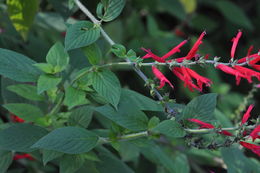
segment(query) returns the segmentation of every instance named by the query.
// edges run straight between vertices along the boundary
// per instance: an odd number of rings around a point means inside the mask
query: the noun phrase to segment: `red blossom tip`
[[[196,119],[187,119],[190,121],[198,124],[199,126],[200,124],[200,128],[206,128],[211,129],[215,128],[212,124],[206,123],[200,120]]]
[[[253,141],[255,141],[255,139],[260,138],[260,125],[259,125],[250,133],[250,137],[251,136]]]
[[[235,54],[236,48],[238,44],[239,40],[240,39],[242,35],[242,31],[240,30],[239,30],[236,36],[237,37],[234,37],[231,41],[233,42],[231,50],[231,58],[233,59]]]
[[[260,156],[260,146],[253,144],[242,141],[238,142],[241,143],[239,144],[246,148],[251,150],[253,152],[259,156]]]
[[[15,154],[15,157],[14,155],[13,160],[27,159],[32,160],[36,160],[29,154]]]
[[[160,86],[157,88],[161,89],[165,84],[165,82],[169,84],[173,89],[174,87],[170,82],[159,70],[160,69],[158,69],[154,66],[152,66],[152,70],[154,74],[160,81]]]
[[[248,108],[246,112],[243,116],[241,123],[242,126],[245,122],[246,123],[250,116],[250,114],[254,106],[252,103]]]
[[[207,32],[203,31],[200,36],[195,43],[191,49],[188,53],[185,58],[188,60],[190,60],[194,57],[195,57],[196,54],[199,48],[200,44],[202,44],[202,41],[203,37],[207,34],[205,33]]]

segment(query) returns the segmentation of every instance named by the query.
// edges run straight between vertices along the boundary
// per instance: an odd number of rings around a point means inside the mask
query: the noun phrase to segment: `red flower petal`
[[[242,35],[242,33],[243,32],[239,31],[236,36],[237,37],[234,37],[231,41],[233,42],[231,50],[231,58],[233,59],[235,54],[236,48],[239,40]]]
[[[250,134],[251,138],[252,136],[253,141],[255,141],[255,139],[260,138],[260,125],[258,125]]]
[[[233,134],[225,130],[223,130],[218,133],[226,136],[233,136]]]
[[[26,121],[13,114],[10,114],[11,118],[12,121],[15,122],[19,123],[23,123]]]
[[[260,156],[260,146],[253,144],[241,141],[240,140],[240,145],[241,145],[246,148],[249,149],[259,156]]]
[[[180,48],[185,44],[187,43],[187,40],[182,41],[179,45],[178,45],[172,49],[167,53],[163,56],[161,58],[165,60],[166,59],[178,52],[180,52]]]
[[[218,69],[219,69],[228,74],[234,75],[236,78],[236,84],[239,85],[241,78],[241,77],[244,78],[248,78],[242,74],[238,71],[228,66],[221,64],[219,64],[215,67]]]
[[[13,160],[26,159],[24,158],[31,160],[36,160],[29,154],[15,154],[15,157],[14,155]]]
[[[212,83],[212,81],[207,78],[204,77],[200,75],[194,71],[188,68],[186,68],[186,69],[192,78],[196,79],[197,80],[197,84],[199,87],[201,91],[204,83],[206,86],[210,86]]]
[[[149,50],[144,48],[140,48],[143,50],[148,53],[144,56],[143,55],[142,59],[151,58],[153,58],[155,61],[163,63],[165,62],[165,60],[158,56],[154,54]]]
[[[212,124],[206,123],[197,119],[188,119],[189,121],[197,123],[199,126],[200,124],[200,128],[206,128],[211,129],[215,128]]]
[[[169,84],[173,89],[174,87],[166,77],[154,66],[152,66],[152,70],[155,76],[160,80],[160,84],[159,89],[163,87],[165,84],[165,82]]]
[[[251,82],[252,84],[252,80],[251,77],[253,77],[253,76],[257,78],[259,81],[260,79],[260,73],[250,69],[240,66],[236,65],[235,67],[234,65],[234,69],[235,69],[245,76],[250,84]]]
[[[241,123],[241,125],[245,123],[246,123],[250,116],[250,114],[254,106],[252,103],[248,108],[246,112],[243,116]]]
[[[190,60],[194,57],[195,57],[197,51],[198,51],[200,44],[204,43],[202,41],[203,38],[206,34],[205,30],[204,32],[202,32],[200,36],[195,43],[191,49],[188,53],[185,58],[188,60]]]

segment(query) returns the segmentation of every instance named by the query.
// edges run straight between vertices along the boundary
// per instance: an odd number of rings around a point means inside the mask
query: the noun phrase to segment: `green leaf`
[[[112,72],[108,70],[105,70],[101,72],[93,72],[92,75],[92,83],[93,87],[97,92],[98,94],[102,96],[110,103],[116,108],[119,102],[121,93],[121,88],[120,83],[117,77]]]
[[[54,68],[51,64],[43,63],[37,63],[33,65],[35,66],[42,71],[48,74],[54,74],[55,73],[55,69]]]
[[[18,103],[13,103],[9,104],[6,104],[2,106],[8,110],[8,111],[25,120],[25,121],[34,122],[38,120],[39,118],[43,117],[43,113],[39,108],[35,106],[30,104]]]
[[[247,29],[252,30],[254,28],[251,22],[242,9],[239,7],[234,3],[230,1],[224,0],[217,0],[219,1],[215,1],[216,5],[216,6],[224,16],[225,18],[234,24],[244,27]]]
[[[38,10],[39,3],[38,0],[7,0],[8,12],[10,18],[15,28],[21,35],[24,39],[26,39],[28,32],[32,24],[33,24],[34,18]]]
[[[65,39],[65,46],[66,50],[70,50],[82,47],[87,46],[95,42],[100,36],[100,27],[93,24],[93,23],[86,21],[79,21],[68,28]]]
[[[185,132],[181,125],[175,121],[171,120],[165,120],[158,124],[155,128],[151,129],[154,132],[160,133],[165,135],[171,138],[174,138],[181,137],[185,136],[186,133]]]
[[[85,160],[83,156],[81,155],[65,155],[60,161],[60,173],[73,173],[77,171],[77,170],[81,168]]]
[[[55,73],[63,71],[65,69],[69,62],[69,56],[67,52],[65,50],[63,46],[60,42],[58,42],[52,46],[47,55],[46,58],[47,63],[52,65],[53,66],[55,71],[53,72]]]
[[[154,116],[149,120],[148,125],[148,129],[151,129],[155,127],[160,123],[160,119],[157,117]]]
[[[177,173],[190,173],[190,168],[189,164],[190,165],[188,161],[187,156],[183,154],[179,154],[175,156],[173,160],[174,161],[174,165],[172,166],[174,166]]]
[[[72,87],[69,87],[65,89],[65,94],[64,105],[68,106],[69,109],[73,108],[75,106],[86,104],[90,103],[89,102],[85,97],[86,97],[86,93],[84,91],[80,90],[77,89]]]
[[[191,26],[198,31],[202,31],[206,29],[208,33],[212,31],[218,27],[218,24],[216,20],[212,20],[211,18],[204,15],[197,14],[199,15],[195,15],[192,19],[191,22]]]
[[[160,112],[164,111],[163,106],[161,105],[157,102],[152,99],[141,94],[132,90],[126,89],[122,89],[121,97],[120,102],[122,104],[127,104],[133,106],[131,107],[136,107],[141,110],[150,111],[160,111]]]
[[[216,102],[217,94],[212,93],[210,94],[205,94],[201,96],[199,96],[195,98],[187,104],[187,106],[183,109],[181,119],[185,119],[192,118],[198,119],[202,121],[210,121],[214,120],[214,114],[213,114],[216,107]]]
[[[107,1],[102,1],[102,5],[99,4],[97,9],[98,17],[104,21],[106,21],[106,22],[114,20],[115,18],[119,16],[123,9],[125,5],[125,0],[109,0]],[[101,12],[103,7],[104,9],[104,13],[102,16]]]
[[[113,121],[121,126],[134,131],[139,131],[147,129],[148,119],[144,113],[135,107],[130,106],[126,104],[122,105],[119,105],[117,112],[112,106],[108,105],[107,105],[100,107],[95,108],[96,111],[100,113],[107,118]]]
[[[36,63],[36,62],[21,54],[5,49],[1,49],[0,47],[0,75],[2,75],[13,80],[21,82],[35,82],[37,79],[40,73],[40,72],[37,68],[32,65]]]
[[[89,106],[83,106],[85,107],[81,107],[76,109],[72,111],[68,121],[68,124],[71,126],[77,126],[85,128],[87,128],[89,124],[91,121],[93,112],[93,108]]]
[[[13,152],[5,151],[1,151],[0,149],[0,159],[1,157],[0,162],[0,173],[5,173],[11,164],[13,160],[12,153]]]
[[[226,164],[228,169],[228,173],[237,173],[254,172],[259,172],[260,170],[260,165],[252,161],[243,154],[242,151],[235,147],[230,147],[228,148],[222,148],[221,150],[221,154],[225,163]]]
[[[32,148],[37,148],[50,150],[71,154],[77,154],[87,152],[94,148],[96,145],[98,140],[98,136],[91,132],[85,129],[77,127],[64,127],[62,128],[58,128],[51,132],[47,135],[43,137],[32,146]]]
[[[47,134],[47,130],[38,126],[37,126],[30,124],[23,123],[19,123],[11,126],[10,127],[0,131],[0,149],[9,150],[13,150],[19,152],[30,152],[36,150],[29,147],[33,146],[32,145],[42,137]]]
[[[61,81],[62,79],[58,77],[56,77],[52,75],[51,75],[43,74],[45,75],[41,75],[38,80],[37,85],[37,93],[40,94],[45,91],[55,88]]]
[[[13,92],[20,96],[29,100],[38,101],[42,101],[44,100],[44,96],[40,95],[37,94],[37,88],[35,86],[27,84],[19,84],[15,85],[9,85],[7,88],[8,90]]]
[[[126,49],[123,45],[119,44],[114,44],[111,49],[111,53],[112,51],[117,57],[121,58],[125,58],[126,56]]]
[[[65,154],[60,152],[49,150],[43,150],[42,152],[43,156],[42,157],[44,166],[45,165],[48,163],[48,162],[60,157],[64,155]]]
[[[94,43],[86,47],[83,47],[82,49],[84,53],[87,57],[89,62],[93,65],[95,65],[99,64],[102,58],[102,53],[99,47],[96,43]]]
[[[123,161],[118,158],[108,150],[103,147],[99,147],[98,150],[98,155],[101,160],[101,161],[96,163],[96,167],[100,173],[134,173],[134,171],[129,168]]]

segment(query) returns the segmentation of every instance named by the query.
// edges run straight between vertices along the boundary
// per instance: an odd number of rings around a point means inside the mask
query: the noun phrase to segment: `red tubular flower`
[[[23,123],[26,121],[13,114],[10,114],[11,118],[12,121],[15,122],[19,123]]]
[[[187,40],[185,40],[183,41],[175,47],[170,50],[170,51],[163,56],[161,58],[165,60],[166,59],[178,52],[180,52],[180,48],[185,44],[187,43]]]
[[[199,127],[200,129],[203,128],[209,129],[213,129],[216,127],[211,124],[207,123],[206,123],[197,119],[188,119],[189,121],[197,123],[197,124],[201,126]],[[222,130],[217,133],[227,136],[233,136],[233,134],[225,130]]]
[[[236,84],[239,85],[241,78],[241,77],[244,78],[248,78],[242,74],[238,71],[228,66],[221,64],[219,64],[215,67],[218,69],[219,69],[228,74],[234,75],[236,78]]]
[[[253,54],[242,58],[237,61],[237,63],[243,63],[249,61],[249,65],[250,64],[250,60],[251,61],[258,57],[259,55],[256,53],[257,54]],[[252,62],[252,64],[253,64],[253,63]]]
[[[260,146],[253,144],[242,141],[240,141],[240,145],[241,145],[246,148],[251,150],[253,152],[259,156],[260,156]]]
[[[192,48],[188,53],[185,58],[188,60],[190,60],[194,57],[195,57],[196,54],[199,48],[200,44],[204,43],[202,41],[203,38],[206,34],[205,30],[204,32],[202,32],[200,36],[193,46]]]
[[[34,160],[36,160],[29,154],[15,154],[15,157],[14,155],[13,160],[25,159]]]
[[[151,58],[158,62],[164,63],[165,61],[165,60],[158,56],[154,54],[149,50],[144,48],[140,48],[146,52],[147,52],[147,54],[141,58],[144,59]]]
[[[260,71],[260,65],[252,65],[253,68],[259,71]]]
[[[165,56],[160,57],[152,53],[151,50],[150,50],[143,48],[141,49],[143,50],[148,53],[146,55],[142,57],[142,59],[153,58],[155,61],[164,63],[166,59],[178,52],[180,52],[180,48],[185,44],[187,43],[187,40],[182,41],[179,45],[178,45],[170,50],[169,52],[164,55]]]
[[[247,55],[247,57],[250,56],[252,51],[254,47],[255,46],[251,45],[248,50]]]
[[[160,81],[160,86],[158,87],[159,89],[163,87],[165,84],[165,82],[169,84],[173,89],[174,87],[166,77],[154,66],[152,66],[152,70],[154,74]]]
[[[193,88],[199,91],[201,91],[199,87],[194,84],[189,74],[185,68],[183,67],[179,68],[181,67],[174,67],[172,70],[172,71],[180,80],[184,81],[184,87],[188,87],[190,91],[194,92],[192,91],[194,91]]]
[[[248,108],[246,112],[243,116],[241,123],[242,126],[245,122],[246,123],[250,116],[250,114],[254,106],[252,103]]]
[[[260,138],[260,125],[258,125],[250,134],[251,138],[252,136],[253,141],[255,141],[255,139]]]
[[[192,78],[193,78],[197,80],[197,85],[199,86],[200,90],[202,90],[203,84],[204,84],[209,87],[212,83],[212,81],[207,78],[204,77],[200,75],[194,71],[188,68],[186,68],[186,69]]]
[[[249,62],[250,65],[254,65],[260,61],[260,55],[256,54],[256,56],[251,60]]]
[[[260,73],[255,71],[241,66],[235,65],[234,68],[235,69],[245,76],[246,76],[247,79],[249,83],[253,83],[252,82],[251,76],[252,78],[253,76],[257,78],[259,81],[260,79]]]
[[[239,40],[242,35],[242,33],[243,32],[239,31],[236,36],[237,37],[234,37],[231,41],[233,42],[231,50],[231,59],[233,59],[235,54],[236,48]]]
[[[206,123],[197,119],[187,119],[190,121],[198,124],[199,126],[200,124],[200,130],[202,128],[206,128],[211,129],[215,128],[212,124]]]

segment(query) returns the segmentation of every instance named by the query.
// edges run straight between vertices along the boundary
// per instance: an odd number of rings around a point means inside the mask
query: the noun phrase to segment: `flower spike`
[[[250,114],[254,106],[252,103],[248,108],[246,112],[243,116],[241,123],[242,126],[245,122],[246,123],[250,116]]]

